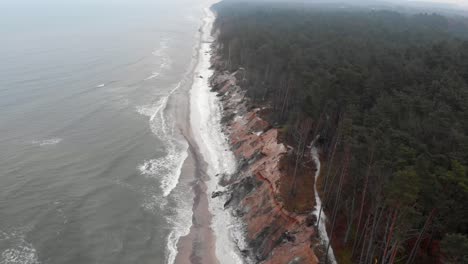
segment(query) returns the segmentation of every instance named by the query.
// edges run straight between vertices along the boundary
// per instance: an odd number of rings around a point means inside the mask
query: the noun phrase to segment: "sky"
[[[468,8],[468,0],[412,0],[410,1],[426,2],[443,3],[450,4],[454,4],[460,7],[467,8]]]
[[[133,6],[138,5],[144,3],[160,3],[169,2],[172,0],[44,0],[40,1],[32,0],[0,0],[0,9],[3,3],[7,5],[11,4],[15,6],[30,6],[36,4],[44,5],[44,3],[66,5],[70,4],[77,5],[93,3],[94,4],[106,4],[111,3],[114,5],[129,5]],[[468,0],[386,0],[389,2],[397,2],[401,3],[408,2],[417,2],[436,3],[451,4],[463,9],[468,10]],[[196,2],[199,0],[190,0]],[[354,0],[347,0],[352,1]]]

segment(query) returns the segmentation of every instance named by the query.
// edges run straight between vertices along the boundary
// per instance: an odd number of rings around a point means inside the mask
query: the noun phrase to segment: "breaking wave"
[[[165,111],[169,97],[182,85],[179,83],[170,91],[168,95],[163,97],[155,104],[146,106],[138,107],[137,112],[143,115],[150,117],[149,121],[151,130],[165,145],[165,156],[158,158],[144,161],[138,168],[141,173],[149,177],[160,179],[164,197],[168,196],[175,187],[177,186],[183,164],[188,155],[188,143],[183,140],[178,140],[174,130],[174,124],[166,119],[164,111]]]
[[[0,247],[1,254],[0,257],[0,264],[40,264],[38,257],[37,252],[33,245],[26,240],[25,230],[18,229],[10,232],[4,232],[0,230],[0,245],[8,245],[4,248]]]
[[[192,223],[192,200],[188,198],[186,193],[182,191],[172,192],[178,186],[183,164],[188,156],[188,143],[184,140],[179,140],[173,119],[167,118],[165,111],[170,97],[182,84],[182,80],[165,96],[160,98],[155,104],[138,107],[137,112],[148,117],[151,130],[161,141],[164,145],[164,156],[157,158],[145,161],[138,166],[139,171],[147,177],[158,179],[163,192],[162,194],[154,193],[147,195],[143,205],[144,210],[153,211],[160,209],[165,209],[166,218],[171,228],[171,230],[167,238],[167,263],[173,263],[177,254],[177,245],[179,238],[188,234]],[[171,207],[167,207],[168,199],[173,201],[178,205]],[[182,185],[181,189],[185,189]]]
[[[59,143],[64,140],[61,138],[50,138],[52,139],[35,140],[34,139],[31,143],[35,145],[42,146],[46,146],[59,144]]]
[[[192,217],[193,213],[192,206],[193,200],[188,198],[186,193],[178,192],[173,196],[177,204],[177,207],[171,208],[172,213],[171,211],[170,215],[174,215],[167,217],[168,221],[173,227],[167,239],[167,250],[166,263],[173,264],[178,252],[177,245],[179,238],[185,236],[189,234],[192,223]]]

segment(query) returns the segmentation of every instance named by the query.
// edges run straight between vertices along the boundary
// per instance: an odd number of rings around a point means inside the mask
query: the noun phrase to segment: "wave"
[[[181,150],[171,145],[167,155],[161,158],[149,160],[140,165],[139,169],[142,174],[149,176],[158,176],[163,175],[163,178],[161,180],[161,187],[163,191],[163,195],[164,197],[168,196],[177,185],[183,164],[188,155],[187,151]]]
[[[159,207],[159,209],[167,209],[166,216],[167,221],[172,228],[167,238],[167,263],[174,263],[177,253],[177,244],[180,238],[188,234],[192,223],[192,200],[188,199],[186,193],[181,191],[172,192],[178,186],[183,164],[188,156],[188,143],[184,140],[177,140],[174,131],[174,125],[167,120],[164,112],[170,97],[176,90],[180,88],[182,81],[172,89],[168,95],[161,98],[155,104],[146,106],[138,107],[136,112],[149,117],[150,126],[152,131],[165,145],[165,156],[159,158],[148,160],[138,166],[140,172],[148,177],[156,178],[160,178],[160,186],[163,192],[161,197],[158,193],[147,196],[142,206],[147,210],[153,211]],[[170,208],[166,207],[168,202],[169,194],[171,199],[174,199],[177,205]]]
[[[40,264],[36,250],[30,242],[26,241],[25,233],[30,230],[26,229],[17,229],[8,233],[0,230],[0,245],[4,244],[9,246],[6,248],[0,248],[2,252],[0,256],[0,264]]]
[[[178,130],[175,122],[175,118],[170,118],[171,111],[166,111],[168,105],[168,101],[175,92],[192,77],[190,69],[177,84],[171,89],[167,95],[162,97],[154,103],[137,107],[136,110],[139,114],[149,117],[149,123],[152,133],[156,135],[163,145],[164,151],[164,156],[153,159],[146,160],[137,167],[141,174],[147,177],[157,179],[160,184],[161,191],[154,189],[146,193],[142,208],[147,211],[160,214],[163,210],[167,223],[171,228],[167,237],[166,252],[166,263],[174,263],[177,253],[177,245],[180,238],[189,234],[192,223],[192,211],[193,201],[187,193],[192,187],[185,181],[179,183],[183,165],[188,156],[188,150],[189,146]],[[156,78],[172,67],[172,61],[167,51],[169,39],[163,39],[160,43],[159,48],[151,54],[159,58],[159,66],[145,81],[151,80]],[[170,203],[171,206],[166,206]]]
[[[150,117],[149,121],[152,132],[165,144],[165,156],[159,158],[143,161],[145,162],[137,167],[142,174],[154,178],[160,178],[161,186],[164,197],[168,196],[177,185],[179,180],[180,175],[183,164],[188,155],[188,143],[184,140],[177,140],[177,136],[174,132],[174,123],[169,124],[165,117],[165,111],[169,97],[182,85],[180,81],[169,93],[168,95],[161,98],[157,103],[153,105],[137,107],[137,112],[143,115]]]
[[[193,199],[187,199],[187,194],[184,192],[178,192],[174,198],[178,206],[171,208],[173,216],[169,216],[167,219],[168,221],[173,227],[167,238],[167,251],[166,263],[170,264],[174,263],[178,252],[177,245],[180,238],[189,234],[192,223],[192,219],[193,213],[192,207]]]
[[[153,51],[152,55],[158,58],[161,62],[157,71],[155,71],[148,77],[144,79],[146,81],[151,80],[160,76],[161,72],[161,71],[170,69],[172,65],[172,61],[167,52],[167,50],[169,47],[168,43],[170,39],[166,38],[167,39],[162,39],[159,44],[159,48],[158,49]]]
[[[145,81],[153,79],[159,77],[160,73],[158,72],[153,72],[152,75],[151,75],[143,80],[145,80]]]
[[[64,140],[61,138],[50,138],[52,139],[35,140],[31,141],[32,144],[40,146],[45,146],[54,145],[58,144]]]

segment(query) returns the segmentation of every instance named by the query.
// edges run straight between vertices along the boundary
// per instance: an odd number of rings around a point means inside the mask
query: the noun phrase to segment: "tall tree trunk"
[[[387,217],[387,222],[386,222],[384,231],[385,231],[383,238],[383,246],[385,247],[386,242],[387,238],[388,234],[389,236],[389,231],[391,223],[392,217],[390,216],[391,217]],[[384,263],[384,257],[386,256],[380,256],[380,262]]]
[[[369,177],[371,170],[371,165],[373,161],[374,149],[373,147],[370,158],[370,159],[366,173],[364,185],[364,188],[361,197],[361,202],[359,214],[358,221],[356,228],[356,233],[359,232],[362,218],[362,215],[364,210],[365,200],[367,192],[367,188],[369,179]],[[356,244],[357,243],[353,243],[353,249],[352,251],[354,252]]]
[[[332,164],[334,159],[334,156],[336,152],[337,146],[340,140],[341,133],[341,129],[339,127],[336,135],[334,144],[333,149],[329,158],[327,162],[327,173],[325,179],[324,189],[324,193],[327,194],[327,195],[323,197],[323,201],[321,207],[317,209],[319,210],[317,222],[317,226],[319,226],[322,212],[324,206],[328,200],[328,191],[329,178],[331,171]]]
[[[395,258],[397,254],[398,250],[399,242],[397,241],[396,240],[395,245],[392,252],[391,257],[389,261],[389,264],[393,264],[395,262]]]
[[[263,84],[265,86],[265,90],[263,95],[262,97],[262,101],[265,101],[265,99],[267,95],[269,89],[269,85],[265,85],[265,82],[268,80],[270,68],[270,64],[268,64],[266,72],[264,77]]]
[[[371,259],[371,253],[372,251],[375,238],[375,233],[380,222],[383,210],[379,209],[379,204],[376,204],[376,209],[374,215],[374,220],[373,223],[370,235],[368,247],[366,255],[365,263],[368,263]],[[375,217],[376,216],[377,214],[377,217]]]
[[[225,66],[229,71],[231,68],[231,42],[229,42],[228,47],[228,59],[226,63],[226,66]]]
[[[347,230],[346,231],[343,241],[344,244],[346,245],[349,238],[349,236],[351,232],[353,221],[354,216],[355,202],[355,191],[353,195],[353,196],[349,213]]]
[[[371,218],[372,217],[376,217],[371,215],[373,214],[369,213],[368,216],[368,218],[364,227],[363,241],[362,244],[361,248],[361,252],[359,256],[359,262],[357,263],[362,263],[362,260],[366,246],[366,242],[370,239],[367,239],[369,234],[370,229],[369,226]]]
[[[291,189],[290,194],[294,196],[296,195],[297,177],[297,172],[299,165],[299,164],[303,157],[303,145],[305,145],[304,139],[300,135],[299,143],[297,147],[296,154],[295,164],[293,176],[294,177],[293,184]]]
[[[350,159],[350,153],[349,148],[347,145],[345,152],[344,163],[342,171],[339,182],[338,191],[335,201],[333,213],[332,224],[329,237],[329,241],[326,252],[326,259],[325,263],[328,263],[328,254],[331,244],[333,238],[334,228],[335,226],[337,213],[339,205],[339,201],[341,197],[342,188],[343,186],[343,182],[348,170]]]
[[[422,238],[424,234],[429,226],[431,221],[432,221],[433,216],[435,215],[436,209],[434,209],[436,208],[432,209],[420,233],[416,242],[413,247],[409,256],[406,262],[406,264],[410,264],[413,262],[417,252],[419,250],[419,246]]]
[[[287,83],[287,87],[285,96],[283,100],[283,103],[281,111],[281,119],[285,118],[284,117],[284,113],[286,109],[287,103],[287,102],[289,99],[289,92],[291,85],[290,80],[288,80]]]
[[[391,223],[390,228],[388,233],[388,237],[386,239],[384,247],[383,256],[384,260],[387,255],[388,250],[388,246],[392,238],[396,222],[398,214],[399,208],[398,210],[398,205],[396,209],[395,209],[393,214]]]

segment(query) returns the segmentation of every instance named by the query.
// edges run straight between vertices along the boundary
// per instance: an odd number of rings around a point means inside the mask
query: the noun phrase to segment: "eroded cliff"
[[[313,186],[316,167],[312,159],[308,163],[308,169],[302,169],[294,184],[298,186],[294,194],[290,192],[293,181],[289,156],[293,148],[282,142],[280,129],[271,126],[263,117],[262,113],[269,106],[260,106],[254,107],[249,101],[240,85],[243,77],[243,70],[241,69],[233,73],[222,71],[222,61],[214,55],[211,62],[216,71],[210,80],[211,88],[217,92],[221,99],[224,115],[223,122],[225,126],[225,131],[239,165],[237,173],[233,175],[224,175],[220,183],[227,186],[229,191],[225,193],[213,193],[213,199],[220,195],[228,195],[225,207],[232,209],[233,213],[245,223],[246,238],[250,248],[242,250],[245,257],[256,263],[318,263],[318,259],[314,251],[314,245],[317,245],[315,223],[314,217],[311,213],[314,203],[314,197]]]

